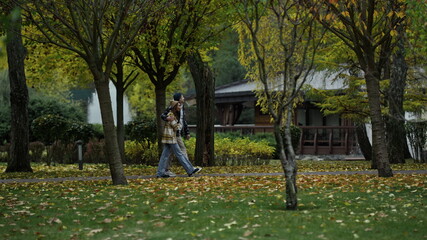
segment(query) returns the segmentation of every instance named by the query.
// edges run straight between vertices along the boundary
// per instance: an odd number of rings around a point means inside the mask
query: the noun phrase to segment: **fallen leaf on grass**
[[[49,224],[57,223],[58,224],[62,224],[62,222],[59,218],[53,217],[52,219],[51,217],[48,221]]]
[[[226,228],[231,228],[232,225],[236,225],[238,223],[235,221],[232,222],[224,224],[224,226],[228,227]]]
[[[103,220],[103,223],[111,223],[112,221],[112,219],[108,218],[107,218]]]
[[[243,235],[245,237],[251,236],[250,235],[254,232],[252,231],[248,231],[250,230],[246,231],[245,232]]]
[[[90,231],[87,235],[88,236],[94,236],[95,234],[104,231],[101,229],[94,229]]]
[[[163,222],[157,222],[153,224],[155,227],[160,227],[158,228],[163,227],[166,225],[164,222]]]

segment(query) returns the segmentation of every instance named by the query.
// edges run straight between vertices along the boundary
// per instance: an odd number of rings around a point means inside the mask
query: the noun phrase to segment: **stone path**
[[[103,176],[99,177],[71,177],[57,178],[35,179],[0,179],[0,183],[25,183],[48,182],[52,182],[75,181],[82,181],[105,180],[111,180],[111,176]],[[347,171],[325,172],[298,172],[298,175],[335,175],[344,174],[348,175],[359,174],[369,174],[373,175],[379,173],[375,170],[370,171]],[[276,176],[285,175],[282,173],[224,173],[220,174],[197,174],[196,177],[201,176],[214,176],[223,177],[246,176]],[[396,174],[427,174],[427,170],[394,170],[393,173]],[[141,175],[137,176],[126,176],[127,179],[143,179],[156,178],[156,175]],[[177,177],[189,177],[186,175],[177,175]]]

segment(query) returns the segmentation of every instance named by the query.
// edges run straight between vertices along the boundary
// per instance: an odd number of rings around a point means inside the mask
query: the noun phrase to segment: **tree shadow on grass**
[[[311,206],[306,205],[298,206],[296,210],[288,210],[286,209],[286,205],[284,203],[282,204],[276,204],[268,206],[265,207],[266,210],[276,211],[310,211],[317,210],[321,208],[321,206],[315,206],[309,205]]]

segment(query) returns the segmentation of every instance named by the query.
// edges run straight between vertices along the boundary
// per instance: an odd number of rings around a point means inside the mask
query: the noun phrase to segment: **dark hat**
[[[176,101],[179,101],[182,95],[182,93],[176,93],[173,95],[173,99]]]

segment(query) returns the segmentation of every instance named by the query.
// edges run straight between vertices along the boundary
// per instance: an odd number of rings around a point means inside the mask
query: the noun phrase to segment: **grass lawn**
[[[46,166],[46,164],[36,163],[32,163],[33,173],[4,173],[6,167],[6,163],[0,163],[0,179],[23,178],[38,178],[79,177],[89,177],[111,176],[107,164],[84,164],[83,170],[78,170],[78,164],[56,164],[53,166]],[[370,170],[371,162],[363,161],[312,161],[302,160],[297,162],[299,172],[350,171],[357,171]],[[272,173],[283,172],[279,160],[271,160],[268,165],[252,166],[239,166],[223,167],[225,166],[203,168],[202,174],[219,173]],[[133,165],[124,165],[125,175],[129,176],[134,175],[155,175],[157,166]],[[392,165],[392,170],[412,170],[427,169],[427,164],[414,163],[407,159],[408,163]],[[178,174],[186,174],[181,166],[174,166],[172,170]]]
[[[364,239],[427,239],[427,174],[407,175],[396,174],[391,178],[380,178],[375,175],[298,175],[299,205],[298,211],[286,211],[284,201],[284,178],[280,176],[244,177],[208,177],[129,180],[129,186],[112,186],[110,181],[76,181],[33,183],[13,183],[0,185],[0,239],[183,239]],[[279,166],[264,166],[260,167],[204,168],[204,173],[216,172],[244,172],[258,170],[280,171]],[[300,169],[320,171],[329,171],[331,166],[326,162],[300,163]],[[128,175],[154,174],[155,168],[128,166],[126,170]],[[363,163],[336,163],[335,170],[363,170]],[[72,172],[79,173],[79,170],[66,170],[63,174],[56,165],[56,171],[43,170],[42,177],[66,176]],[[401,164],[400,169],[425,169],[426,165]],[[100,166],[92,175],[107,175]],[[37,173],[26,175],[20,177],[34,177]],[[3,173],[1,178],[8,178],[12,176]]]

